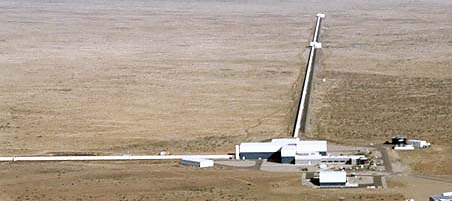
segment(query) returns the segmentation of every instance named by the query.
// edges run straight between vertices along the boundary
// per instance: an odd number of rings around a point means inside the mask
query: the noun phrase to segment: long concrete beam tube
[[[322,20],[325,16],[325,14],[320,13],[316,15],[318,16],[317,17],[315,30],[312,42],[318,42],[320,29],[321,23],[321,18]]]
[[[293,137],[298,139],[300,132],[304,132],[306,122],[306,118],[308,106],[310,89],[311,88],[311,84],[313,73],[313,66],[315,61],[315,57],[316,49],[321,47],[321,43],[318,42],[319,38],[320,29],[321,21],[326,15],[319,13],[317,17],[315,29],[312,41],[310,44],[310,50],[309,57],[306,69],[306,72],[304,80],[300,98],[297,109],[297,114],[293,130]]]
[[[122,155],[120,156],[29,156],[7,157],[0,157],[0,162],[8,162],[31,161],[110,161],[133,160],[179,160],[183,158],[190,158],[213,159],[231,159],[235,156],[231,155],[169,155],[165,156],[157,155]]]

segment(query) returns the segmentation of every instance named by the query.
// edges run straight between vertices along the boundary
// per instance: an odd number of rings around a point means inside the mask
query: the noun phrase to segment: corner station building
[[[298,138],[282,138],[278,139],[274,139],[270,142],[258,142],[242,143],[236,147],[236,155],[237,159],[267,159],[281,162],[282,163],[294,163],[298,159],[302,159],[306,157],[311,158],[319,159],[323,156],[327,156],[327,141],[303,141]]]

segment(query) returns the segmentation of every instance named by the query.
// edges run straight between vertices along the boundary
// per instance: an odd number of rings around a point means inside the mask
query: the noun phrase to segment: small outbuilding
[[[181,163],[183,165],[196,167],[203,168],[208,167],[212,167],[214,166],[214,162],[213,160],[197,158],[182,158]]]

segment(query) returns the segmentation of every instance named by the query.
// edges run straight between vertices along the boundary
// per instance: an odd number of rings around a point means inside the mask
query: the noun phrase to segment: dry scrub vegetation
[[[0,155],[45,154],[119,154],[153,154],[163,149],[178,153],[231,152],[234,144],[244,140],[260,140],[289,135],[298,82],[302,76],[306,60],[305,47],[310,39],[316,12],[326,12],[327,16],[321,35],[323,46],[316,75],[309,137],[348,143],[382,142],[395,133],[427,139],[445,148],[418,155],[420,160],[434,156],[443,161],[449,160],[452,128],[451,78],[452,6],[450,0],[426,0],[412,1],[392,0],[370,1],[353,0],[333,1],[169,1],[115,0],[107,1],[26,1],[0,1]],[[261,200],[397,200],[402,196],[389,190],[326,190],[316,191],[299,187],[299,175],[266,173],[247,170],[239,171],[221,168],[198,170],[180,167],[174,163],[9,163],[0,165],[0,200]],[[432,173],[426,164],[413,161],[414,169],[420,173],[449,175],[451,165]]]
[[[423,176],[436,176],[436,177],[452,179],[452,147],[448,146],[435,146],[430,149],[421,150],[414,152],[409,152],[399,153],[404,162],[409,163],[415,174]]]
[[[241,170],[219,167],[212,169],[198,169],[182,167],[172,162],[121,162],[107,163],[97,162],[85,163],[63,162],[61,163],[17,163],[1,167],[4,171],[0,173],[2,180],[2,200],[68,200],[129,201],[162,200],[239,200],[246,201],[269,200],[314,200],[335,201],[342,197],[346,200],[364,200],[373,201],[377,199],[389,201],[401,200],[402,196],[394,192],[379,192],[372,190],[354,190],[350,191],[332,190],[317,190],[298,186],[300,174],[292,173],[273,173],[242,169]],[[4,174],[5,170],[10,174]]]
[[[244,2],[150,1],[111,1],[107,3],[99,1],[31,2],[8,1],[0,3],[0,112],[1,152],[5,154],[33,154],[49,152],[72,152],[77,151],[142,153],[141,147],[155,151],[155,144],[183,144],[174,151],[232,151],[232,145],[246,139],[266,139],[277,135],[286,136],[293,102],[292,87],[304,63],[304,59],[300,54],[308,37],[315,18],[313,13],[299,14],[302,5],[286,2],[274,7],[273,2],[251,3]],[[215,144],[204,146],[207,138],[227,138],[226,143],[216,150],[211,149]]]
[[[321,75],[336,85],[324,98],[328,106],[324,107],[320,115],[319,132],[327,139],[348,143],[365,142],[384,142],[394,135],[401,134],[413,139],[423,139],[431,141],[435,144],[452,144],[452,95],[450,87],[452,83],[452,78],[443,79],[429,78],[414,78],[399,76],[390,76],[354,73],[326,72]],[[350,142],[346,139],[356,139]]]
[[[452,7],[450,1],[418,1],[414,2],[392,1],[377,2],[372,9],[362,9],[344,12],[340,15],[328,18],[327,29],[323,32],[322,39],[324,46],[320,61],[321,65],[317,70],[314,93],[311,124],[312,131],[309,137],[326,139],[340,143],[355,144],[383,143],[394,135],[401,134],[413,139],[423,139],[433,142],[435,149],[409,153],[411,168],[415,174],[450,177],[452,170],[450,152],[452,141],[452,62],[452,26],[448,19],[452,18],[452,13],[449,12]]]

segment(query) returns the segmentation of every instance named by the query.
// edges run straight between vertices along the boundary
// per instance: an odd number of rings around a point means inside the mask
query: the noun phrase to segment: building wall
[[[190,161],[185,160],[181,160],[181,164],[188,166],[200,167],[201,166],[200,162]]]
[[[429,200],[432,201],[439,201],[448,200],[452,200],[452,196],[431,196]]]
[[[280,152],[241,152],[239,155],[240,159],[244,159],[242,158],[249,159],[259,159],[259,158],[263,159],[267,159],[280,160]]]
[[[290,164],[294,164],[295,162],[295,157],[281,157],[281,161],[280,161],[281,163]]]
[[[320,186],[323,187],[345,187],[346,185],[346,183],[320,183]]]
[[[304,160],[302,160],[299,159],[295,161],[296,164],[303,165],[314,165],[319,164],[321,163],[320,159],[318,160],[314,159]]]

